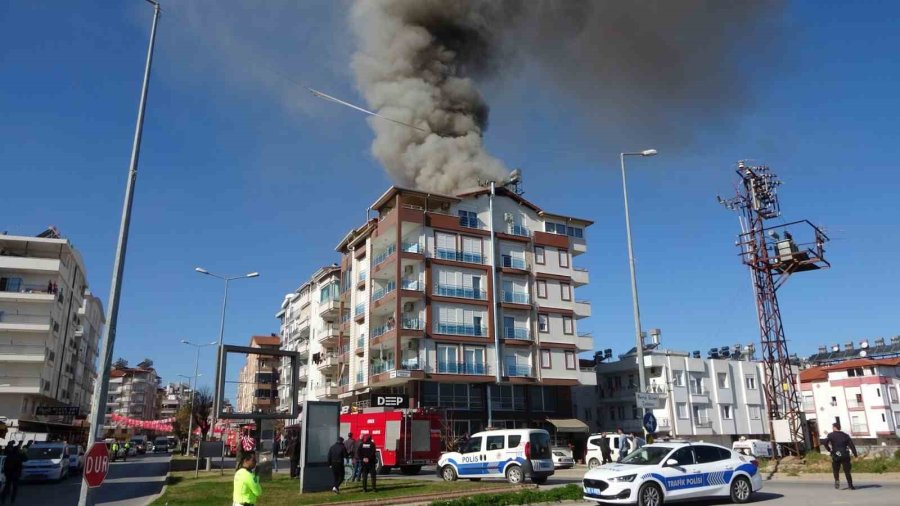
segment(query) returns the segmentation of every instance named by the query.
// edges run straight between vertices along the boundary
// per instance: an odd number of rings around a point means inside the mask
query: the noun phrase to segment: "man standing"
[[[278,473],[278,460],[280,448],[280,437],[276,434],[273,441],[273,471]]]
[[[257,503],[258,499],[261,494],[261,488],[258,475],[254,472],[257,463],[256,459],[256,455],[254,451],[245,451],[242,455],[241,466],[234,475],[233,490],[233,506],[253,506]]]
[[[127,458],[130,447],[130,441],[126,440],[123,446],[124,446],[123,458],[124,462],[127,462]]]
[[[3,467],[0,471],[5,475],[6,479],[5,485],[0,493],[0,504],[6,504],[7,497],[11,497],[11,504],[15,503],[22,469],[22,464],[27,458],[23,452],[17,447],[15,441],[9,441],[5,454],[6,458],[4,462]]]
[[[353,473],[351,481],[361,481],[362,464],[361,460],[359,456],[359,450],[363,442],[363,436],[359,437],[361,438],[356,439],[352,450],[353,464]]]
[[[851,471],[851,459],[850,454],[851,450],[854,457],[858,457],[858,453],[850,436],[842,431],[839,424],[835,423],[832,426],[833,431],[827,435],[824,445],[831,455],[832,461],[832,468],[834,480],[834,488],[839,490],[839,469],[842,467],[849,489],[855,490],[852,480]]]
[[[362,480],[364,492],[368,492],[368,479],[371,475],[372,485],[372,491],[377,492],[376,478],[377,470],[377,448],[370,435],[366,434],[364,442],[360,446],[358,453],[358,457],[362,462]]]
[[[612,462],[609,440],[605,432],[601,434],[600,447],[602,459],[602,464],[607,464]]]
[[[340,486],[344,480],[345,470],[345,458],[347,454],[343,438],[338,436],[337,441],[329,448],[327,458],[327,463],[331,469],[333,477],[333,487],[332,491],[336,494],[340,494]]]
[[[113,441],[112,446],[111,444],[112,456],[112,461],[115,462],[118,456],[119,448],[119,446],[118,441]]]
[[[298,477],[299,472],[300,446],[299,437],[296,435],[291,435],[287,448],[288,455],[290,460],[290,478],[294,478]]]
[[[647,441],[643,438],[639,432],[633,432],[633,445],[632,450],[636,450],[646,445]]]
[[[354,456],[354,452],[356,441],[353,436],[353,432],[349,432],[347,437],[344,441],[345,452],[347,461],[346,464],[350,465],[352,470],[355,461]],[[351,470],[351,482],[353,478]]]

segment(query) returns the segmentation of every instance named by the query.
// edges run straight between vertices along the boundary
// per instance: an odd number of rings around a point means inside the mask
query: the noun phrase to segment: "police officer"
[[[377,449],[375,444],[372,440],[371,435],[367,434],[364,441],[359,447],[358,456],[361,461],[362,477],[363,488],[364,492],[368,492],[368,477],[371,476],[372,484],[372,491],[377,492],[376,480],[377,468]]]
[[[835,423],[832,426],[833,430],[826,438],[824,445],[831,455],[832,459],[832,466],[834,481],[834,489],[840,489],[839,476],[839,470],[842,468],[850,490],[855,490],[852,480],[851,471],[851,459],[850,454],[851,450],[854,457],[858,457],[858,453],[850,436],[841,430],[839,424]]]
[[[340,494],[340,487],[344,480],[345,474],[345,460],[347,453],[344,443],[344,439],[339,436],[334,444],[329,448],[327,456],[327,463],[331,469],[333,480],[333,487],[332,491],[336,494]]]

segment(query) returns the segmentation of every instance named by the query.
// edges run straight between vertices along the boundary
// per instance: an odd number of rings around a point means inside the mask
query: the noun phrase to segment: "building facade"
[[[657,433],[685,439],[699,439],[727,444],[741,436],[768,439],[769,428],[763,382],[764,366],[744,353],[728,359],[704,358],[683,352],[662,349],[655,345],[648,345],[644,355],[645,369],[649,391],[661,394],[665,402],[653,412],[658,424]],[[642,428],[641,410],[637,407],[635,395],[638,390],[638,371],[636,354],[633,349],[617,361],[597,364],[597,416],[601,430],[612,431],[620,427],[627,432],[640,432]]]
[[[310,328],[308,379],[322,382],[306,394],[317,398],[336,396],[346,404],[366,408],[376,394],[405,394],[412,407],[445,408],[454,433],[474,432],[489,424],[498,427],[517,427],[542,423],[548,418],[572,417],[571,388],[595,380],[593,372],[580,369],[577,354],[593,349],[593,336],[577,332],[578,321],[591,315],[590,303],[576,298],[576,289],[588,283],[588,271],[574,266],[578,256],[586,252],[585,230],[592,222],[546,212],[505,187],[497,189],[492,214],[488,189],[450,197],[392,187],[370,207],[376,216],[344,236],[336,248],[341,257],[339,265],[317,273],[311,281],[286,298],[279,313],[284,330],[302,335]],[[316,363],[315,350],[322,352]]]
[[[279,404],[278,391],[279,360],[272,356],[252,354],[248,354],[244,365],[239,372],[236,406],[237,413],[263,413],[267,414],[276,412]],[[274,336],[252,336],[249,344],[250,348],[271,349],[280,349],[281,341],[279,337]]]
[[[183,383],[170,383],[163,388],[160,407],[159,415],[161,419],[175,417],[181,406],[187,403],[190,403],[192,391],[189,384]]]
[[[68,408],[85,417],[88,413],[97,375],[96,367],[98,344],[104,323],[102,303],[87,289],[87,278],[81,256],[68,240],[61,238],[56,230],[51,228],[36,237],[0,235],[0,415],[7,418],[7,425],[12,426],[6,439],[17,439],[16,432],[48,433],[65,437],[73,431],[71,416],[45,415],[47,408]]]
[[[818,438],[823,438],[830,432],[832,423],[838,423],[843,430],[855,438],[860,438],[871,444],[885,440],[895,444],[900,436],[900,358],[884,358],[878,359],[860,358],[845,361],[834,365],[809,368],[800,372],[802,404],[807,421],[812,421]]]
[[[107,430],[114,431],[115,435],[124,434],[127,428],[118,426],[110,420],[110,415],[114,414],[139,420],[156,420],[160,418],[159,391],[161,379],[153,367],[140,364],[136,367],[115,367],[110,371],[110,375],[107,400],[106,425]]]

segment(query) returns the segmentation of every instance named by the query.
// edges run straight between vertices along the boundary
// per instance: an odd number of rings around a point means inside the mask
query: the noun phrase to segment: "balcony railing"
[[[711,421],[707,418],[698,418],[700,419],[695,418],[694,425],[699,428],[709,428],[713,427]]]
[[[364,348],[365,346],[365,337],[363,336],[359,336],[361,337],[357,338],[356,345],[357,348]]]
[[[847,406],[852,409],[855,408],[862,408],[864,405],[863,401],[853,398],[848,398],[847,401]]]
[[[519,365],[507,364],[505,367],[506,375],[512,377],[528,377],[532,376],[532,370],[530,366],[524,365]]]
[[[354,311],[354,317],[356,317],[364,314],[365,312],[365,304],[364,302],[356,305]]]
[[[504,334],[505,338],[510,339],[531,340],[529,329],[525,328],[515,327],[506,327],[504,330]]]
[[[868,434],[869,430],[867,424],[851,424],[851,433],[856,434]]]
[[[391,281],[384,287],[377,290],[373,292],[372,297],[373,302],[377,301],[384,297],[390,293],[396,290],[396,282]]]
[[[486,300],[486,290],[477,290],[471,287],[466,287],[457,285],[443,284],[439,284],[435,286],[435,295],[460,298],[464,298],[478,300]]]
[[[524,292],[507,291],[503,291],[502,296],[503,302],[521,304],[530,304],[530,299],[528,293]]]
[[[396,252],[396,247],[394,244],[390,244],[385,251],[378,255],[373,259],[373,267],[379,265],[383,263],[392,255]]]
[[[523,270],[527,268],[527,265],[524,259],[516,257],[509,255],[502,255],[501,258],[502,263],[502,267],[509,268],[521,269]]]
[[[50,321],[50,316],[48,315],[14,314],[6,312],[0,312],[0,323],[9,323],[32,324],[40,324],[49,325]]]
[[[45,356],[45,345],[41,344],[42,345],[0,345],[0,355],[36,355]]]
[[[483,375],[487,374],[487,366],[483,363],[451,362],[439,361],[438,363],[437,372],[447,374],[460,374]]]
[[[508,233],[512,235],[520,236],[525,237],[530,237],[531,231],[526,227],[519,225],[510,224],[508,227]]]
[[[363,374],[362,372],[358,372],[356,375],[356,384],[362,384],[363,382]]]
[[[473,325],[460,324],[454,323],[445,323],[439,322],[437,327],[437,333],[449,335],[472,336],[487,336],[487,330],[486,326],[482,326],[478,327]]]
[[[57,290],[47,284],[34,284],[12,283],[8,283],[0,292],[25,293],[52,294],[56,294]]]
[[[402,278],[401,281],[401,288],[405,290],[424,291],[425,285],[424,280],[419,278]]]
[[[450,260],[468,263],[480,264],[484,264],[484,256],[478,253],[463,252],[447,249],[439,249],[437,251],[437,258],[446,260]]]
[[[367,271],[360,271],[357,276],[357,283],[365,282],[367,279]]]
[[[372,375],[377,375],[394,369],[394,363],[392,359],[388,361],[384,361],[380,363],[374,364],[372,366]]]
[[[408,253],[415,253],[420,254],[424,252],[424,245],[419,242],[403,242],[401,245],[402,251]]]
[[[410,318],[404,317],[402,320],[402,328],[406,330],[424,330],[424,326],[425,322],[419,318]]]
[[[373,339],[385,334],[390,331],[394,329],[395,324],[386,324],[376,327],[372,329],[371,336]]]

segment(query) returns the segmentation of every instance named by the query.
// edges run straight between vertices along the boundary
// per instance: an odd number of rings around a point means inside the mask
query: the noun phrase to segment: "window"
[[[509,436],[508,437],[508,448],[514,448],[518,447],[521,441],[521,435],[511,435]]]
[[[563,326],[563,330],[564,334],[569,335],[574,334],[573,321],[572,317],[566,316],[562,316]]]
[[[477,215],[474,211],[458,210],[458,213],[460,226],[471,228],[478,228],[478,220]]]
[[[545,333],[549,332],[549,319],[548,315],[544,314],[538,314],[538,323],[539,331]]]
[[[547,299],[547,285],[545,280],[537,280],[537,294],[538,298],[542,298]]]
[[[704,392],[702,378],[702,376],[696,375],[691,376],[690,390],[691,394],[698,395],[702,395]]]
[[[545,255],[545,251],[544,247],[536,246],[534,250],[535,256],[535,263],[543,266],[546,262]]]
[[[694,464],[694,458],[692,449],[689,445],[688,447],[684,447],[674,452],[669,458],[676,460],[679,466],[692,465]]]
[[[499,450],[504,449],[504,442],[505,436],[499,435],[501,436],[488,436],[486,440],[486,448],[488,451],[495,450]]]
[[[677,402],[676,405],[677,415],[679,419],[689,419],[688,411],[687,407],[687,403],[683,402]]]
[[[546,349],[541,349],[541,368],[546,369],[551,368],[551,351]]]
[[[716,462],[729,459],[731,458],[731,452],[726,449],[712,446],[702,445],[693,445],[695,456],[696,454],[697,464],[702,464]]]
[[[575,351],[566,350],[565,353],[565,359],[566,369],[576,369],[575,358]]]
[[[881,414],[882,422],[885,422],[886,420],[885,414],[883,413]]]
[[[725,389],[729,388],[728,384],[728,380],[727,373],[717,373],[717,377],[718,387],[721,389]]]
[[[881,398],[881,392],[880,388],[876,388],[876,396],[879,398]]]
[[[558,251],[559,255],[559,266],[564,268],[568,268],[569,266],[569,260],[568,251],[566,250],[560,250]]]
[[[699,427],[709,427],[710,425],[707,409],[708,408],[695,405],[693,407],[694,423]]]
[[[674,385],[678,387],[684,387],[685,385],[684,370],[673,370],[673,377]]]
[[[890,397],[892,403],[898,403],[898,392],[897,394],[898,388],[888,388],[889,393]],[[900,423],[900,420],[898,420],[898,423]]]
[[[722,418],[725,420],[729,420],[733,419],[733,413],[732,406],[727,404],[721,406],[722,410]]]
[[[465,447],[461,453],[472,453],[481,451],[481,447],[482,439],[481,437],[471,437],[468,441]]]
[[[755,390],[757,389],[756,384],[756,377],[753,375],[749,375],[745,377],[745,382],[747,390]]]
[[[749,405],[748,408],[749,418],[752,420],[759,420],[760,418],[760,407],[755,405]]]
[[[572,297],[571,289],[571,285],[567,283],[560,283],[561,295],[561,299],[564,301],[571,301]]]

